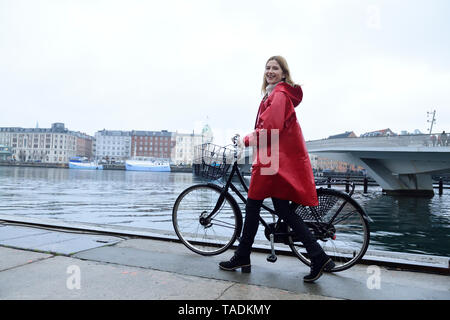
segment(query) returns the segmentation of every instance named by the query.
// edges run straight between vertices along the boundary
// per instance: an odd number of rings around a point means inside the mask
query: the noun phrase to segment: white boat
[[[150,161],[142,160],[126,160],[125,165],[126,170],[135,171],[140,171],[161,172],[169,172],[171,171],[170,167],[170,163],[166,161],[162,161],[154,160]]]
[[[95,162],[89,162],[82,158],[78,157],[74,157],[74,158],[69,159],[69,168],[72,169],[79,169],[98,170],[103,170],[103,166]]]

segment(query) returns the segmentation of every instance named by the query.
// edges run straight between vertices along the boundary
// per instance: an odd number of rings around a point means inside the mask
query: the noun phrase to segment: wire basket
[[[214,180],[218,179],[224,176],[227,172],[234,161],[233,150],[229,148],[216,145],[210,143],[206,143],[195,147],[195,157],[194,164],[200,166],[198,174],[206,178]]]
[[[318,201],[319,199],[319,205],[315,207],[311,207],[299,205],[294,212],[301,217],[305,221],[314,221],[318,220],[327,214],[330,209],[334,207],[339,199],[332,195],[320,195]]]

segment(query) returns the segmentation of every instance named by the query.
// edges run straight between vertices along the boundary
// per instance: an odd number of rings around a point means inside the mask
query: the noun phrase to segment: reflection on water
[[[90,170],[76,170],[53,168],[38,168],[4,167],[0,166],[0,214],[9,214],[33,217],[48,217],[71,221],[119,225],[168,230],[173,231],[171,219],[172,207],[179,193],[190,185],[202,182],[190,173],[159,173],[105,170],[96,171]],[[360,191],[355,192],[354,198],[359,201],[374,221],[371,225],[371,249],[431,254],[450,256],[450,193],[429,198],[397,197],[382,195],[379,189],[375,188],[365,195]]]
[[[382,247],[384,250],[417,253],[426,253],[446,256],[450,256],[450,196],[448,193],[441,196],[437,195],[431,198],[423,197],[389,196],[376,192],[365,198],[359,195],[360,201],[363,203],[364,207],[374,221],[371,225],[371,245],[374,247]]]
[[[0,213],[19,215],[59,218],[68,221],[77,221],[94,223],[126,225],[140,227],[150,227],[154,228],[161,224],[166,229],[171,230],[171,209],[177,195],[186,187],[196,182],[191,174],[181,173],[154,173],[106,170],[102,171],[36,168],[0,167]]]

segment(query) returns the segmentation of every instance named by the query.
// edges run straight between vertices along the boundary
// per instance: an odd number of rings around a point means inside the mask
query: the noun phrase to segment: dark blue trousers
[[[305,247],[306,250],[311,257],[315,257],[321,254],[323,250],[311,233],[310,231],[300,216],[296,215],[290,208],[288,200],[283,200],[275,198],[272,198],[272,200],[276,214],[291,227]],[[246,206],[246,212],[243,230],[240,242],[236,251],[236,255],[245,257],[250,255],[252,246],[258,229],[259,224],[260,210],[264,200],[255,200],[248,198]]]

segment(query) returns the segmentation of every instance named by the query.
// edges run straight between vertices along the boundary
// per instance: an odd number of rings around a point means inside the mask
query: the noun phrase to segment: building
[[[97,160],[116,161],[123,161],[131,157],[131,134],[129,131],[107,130],[104,129],[95,133],[95,157]]]
[[[134,130],[130,132],[131,138],[131,158],[137,157],[154,158],[165,159],[169,159],[173,157],[173,153],[175,150],[175,146],[176,142],[175,137],[173,133],[166,130],[158,131],[138,131]]]
[[[363,170],[363,167],[352,164],[342,161],[334,160],[322,157],[316,156],[318,155],[309,154],[311,162],[312,168],[317,172],[330,171],[342,173],[353,172],[358,172]]]
[[[205,140],[205,136],[202,134],[195,134],[193,131],[191,134],[175,133],[175,142],[176,140],[175,148],[172,159],[172,162],[177,165],[192,165],[194,158],[194,150],[195,146],[202,144]]]
[[[178,132],[174,134],[176,143],[172,157],[172,163],[179,165],[192,165],[194,161],[196,156],[196,152],[195,150],[197,146],[207,143],[212,143],[214,140],[214,136],[210,126],[206,123],[202,129],[201,134],[197,134],[193,131],[192,133],[188,134],[178,133]]]
[[[15,161],[30,162],[59,163],[67,163],[71,157],[80,156],[90,158],[92,157],[92,145],[93,137],[80,132],[76,132],[68,130],[63,123],[53,123],[51,128],[34,128],[4,127],[0,128],[0,143],[11,148],[11,160]]]
[[[347,131],[344,133],[333,135],[328,137],[328,139],[347,138],[354,138],[358,137],[356,135],[353,131]]]
[[[368,137],[385,136],[396,136],[397,134],[392,131],[392,130],[388,128],[386,129],[378,130],[370,132],[367,132],[361,135],[361,137]]]
[[[78,132],[74,132],[73,134],[75,135],[76,139],[76,155],[81,157],[85,157],[89,159],[93,158],[95,154],[94,149],[95,142],[95,138],[84,133]]]
[[[115,162],[133,158],[141,159],[145,158],[162,159],[169,160],[174,164],[192,164],[194,157],[194,147],[203,143],[210,142],[213,140],[212,132],[208,125],[202,130],[202,134],[170,132],[166,130],[158,131],[142,131],[136,130],[128,131],[102,130],[95,133],[95,158],[98,160],[103,160]]]

